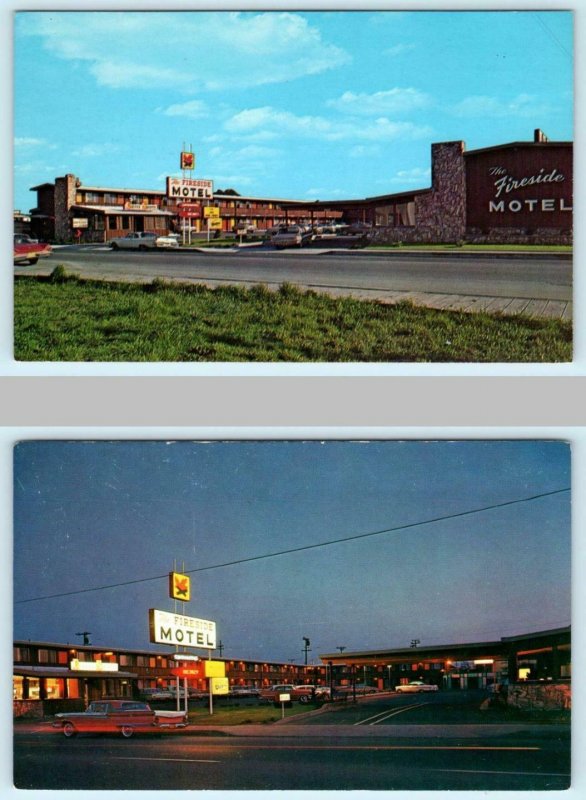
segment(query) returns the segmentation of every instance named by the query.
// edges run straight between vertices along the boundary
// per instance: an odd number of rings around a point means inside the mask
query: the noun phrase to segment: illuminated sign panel
[[[190,588],[190,579],[187,575],[175,572],[169,572],[169,594],[171,598],[186,602],[191,599]]]
[[[195,154],[191,152],[182,151],[180,161],[180,168],[183,170],[193,170],[195,167]]]
[[[216,623],[212,621],[199,619],[175,613],[171,613],[154,609],[149,609],[150,642],[154,643],[174,645],[182,645],[200,648],[216,649]]]
[[[94,661],[87,662],[76,659],[72,659],[70,663],[70,669],[73,671],[98,672],[118,672],[119,666],[117,663]]]
[[[213,181],[206,179],[197,179],[179,178],[167,177],[167,196],[171,198],[195,200],[204,199],[213,199]]]
[[[229,692],[229,680],[226,678],[211,678],[211,690],[213,695],[227,695]]]
[[[212,678],[225,678],[225,663],[220,661],[209,660],[203,662],[205,669],[205,677]]]

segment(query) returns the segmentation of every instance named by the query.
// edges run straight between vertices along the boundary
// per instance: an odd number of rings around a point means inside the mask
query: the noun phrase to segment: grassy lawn
[[[261,285],[251,289],[224,287],[212,290],[196,284],[176,285],[157,280],[149,284],[131,284],[85,281],[67,277],[37,278],[19,275],[15,281],[15,359],[20,361],[239,362],[564,362],[572,359],[572,323],[556,320],[540,320],[524,317],[441,311],[421,308],[405,302],[396,305],[327,296],[285,285],[276,293]]]
[[[271,724],[282,718],[282,712],[281,707],[275,708],[272,703],[259,705],[230,705],[214,706],[214,714],[210,715],[208,706],[204,704],[201,708],[189,709],[189,722],[194,725],[216,725]],[[315,709],[317,706],[295,703],[290,707],[285,709],[285,717],[295,716]]]

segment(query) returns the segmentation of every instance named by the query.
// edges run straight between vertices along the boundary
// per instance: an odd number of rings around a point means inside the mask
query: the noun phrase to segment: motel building
[[[532,141],[520,141],[469,151],[462,140],[431,144],[431,187],[405,192],[341,201],[307,201],[243,196],[231,191],[214,191],[212,179],[168,177],[166,190],[116,188],[86,185],[73,173],[33,187],[37,194],[37,206],[31,210],[31,232],[40,239],[55,242],[106,242],[134,231],[181,232],[185,225],[197,233],[206,232],[212,217],[214,233],[230,233],[250,227],[262,232],[280,224],[363,223],[370,239],[383,243],[443,243],[572,244],[573,143],[550,141],[541,129],[535,129]]]
[[[407,648],[329,653],[319,655],[321,660],[331,670],[337,685],[365,684],[384,691],[417,679],[436,686],[442,690],[488,689],[492,684],[527,682],[560,683],[569,685],[571,674],[571,627],[550,630],[504,638],[494,641],[425,646],[412,646]]]
[[[326,685],[351,689],[358,683],[382,691],[418,679],[447,691],[490,688],[494,684],[506,683],[519,688],[519,692],[544,691],[565,708],[569,705],[571,676],[571,630],[567,627],[503,638],[496,641],[322,654],[320,664],[311,665],[239,659],[222,659],[230,686],[263,688],[277,683]],[[174,657],[181,648],[145,650],[24,640],[14,642],[13,678],[13,708],[15,717],[43,717],[69,709],[83,709],[89,702],[107,697],[140,697],[144,690],[165,689],[176,684],[175,670],[186,662]],[[194,689],[206,691],[206,678],[190,677],[187,684]],[[199,656],[204,662],[208,654]]]

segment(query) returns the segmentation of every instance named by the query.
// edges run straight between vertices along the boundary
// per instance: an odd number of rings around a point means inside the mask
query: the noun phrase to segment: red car
[[[108,733],[119,732],[124,738],[129,738],[138,730],[144,731],[159,728],[173,728],[186,727],[188,723],[187,713],[183,711],[153,711],[147,703],[131,700],[109,700],[93,702],[89,705],[85,712],[57,713],[52,727],[60,728],[66,737],[71,737],[79,733],[89,733],[104,732]]]

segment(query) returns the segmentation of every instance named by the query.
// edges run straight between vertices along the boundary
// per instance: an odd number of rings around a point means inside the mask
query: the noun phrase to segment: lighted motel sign
[[[216,622],[195,618],[176,613],[167,612],[154,609],[149,609],[149,623],[150,641],[157,644],[180,645],[199,648],[216,649]]]
[[[169,572],[169,594],[171,598],[185,602],[189,602],[191,598],[190,587],[190,580],[189,576],[181,573],[173,572]]]

